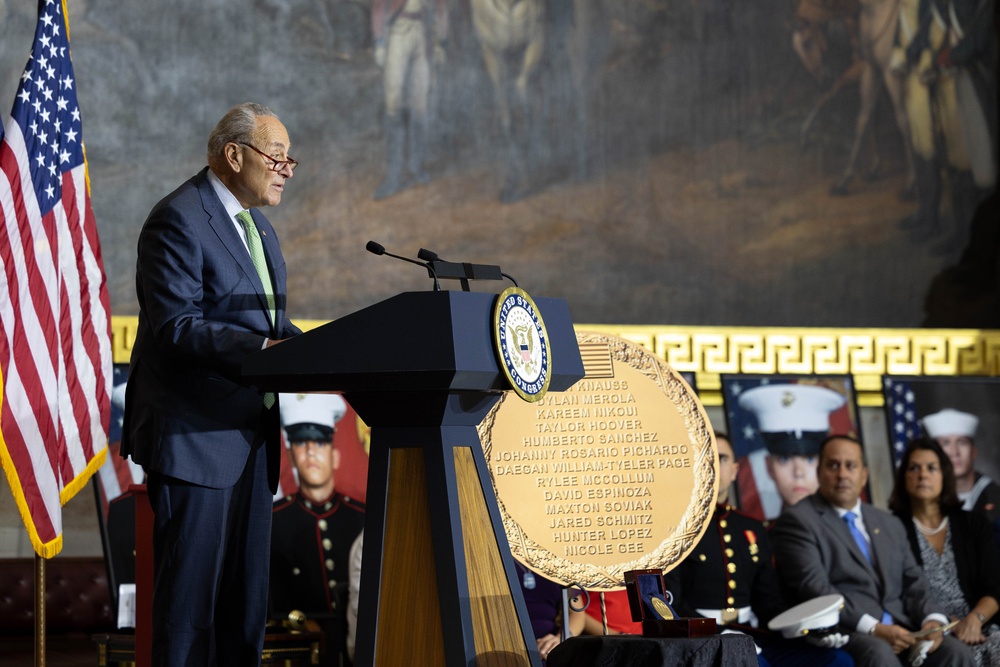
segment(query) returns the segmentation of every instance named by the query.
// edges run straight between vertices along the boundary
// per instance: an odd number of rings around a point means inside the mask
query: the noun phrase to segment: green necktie
[[[246,234],[247,244],[252,261],[262,283],[269,309],[270,320],[273,326],[276,319],[275,302],[272,283],[258,230],[249,212],[241,211],[235,216],[242,224]],[[270,392],[264,394],[264,406],[269,409],[275,404],[275,395]]]
[[[272,326],[276,319],[275,302],[272,283],[263,250],[259,233],[248,211],[242,211],[235,216],[243,225],[246,235],[250,255],[255,268],[262,282],[267,301]]]

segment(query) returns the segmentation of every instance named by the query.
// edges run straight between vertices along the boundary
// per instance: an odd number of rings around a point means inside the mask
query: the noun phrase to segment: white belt
[[[732,619],[732,611],[729,609],[695,609],[701,616],[715,619],[717,623],[722,624],[737,622],[742,625],[751,624],[755,624],[757,619],[750,606],[735,608],[736,618]],[[726,622],[722,621],[725,614]]]

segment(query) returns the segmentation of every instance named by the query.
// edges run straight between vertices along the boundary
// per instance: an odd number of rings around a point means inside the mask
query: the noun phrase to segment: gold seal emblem
[[[665,601],[658,597],[652,597],[651,603],[657,614],[664,620],[672,620],[674,617],[669,607]]]
[[[650,569],[668,571],[694,549],[712,516],[717,490],[717,450],[708,419],[696,395],[679,374],[640,345],[606,334],[576,332],[586,375],[566,392],[552,392],[532,404],[505,395],[478,426],[505,531],[514,557],[532,570],[565,586],[575,583],[590,590],[611,590],[624,588],[624,571]]]

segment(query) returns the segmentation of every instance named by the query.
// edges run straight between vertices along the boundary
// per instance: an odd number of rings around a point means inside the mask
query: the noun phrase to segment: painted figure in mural
[[[589,172],[588,117],[588,100],[594,76],[607,54],[610,23],[603,3],[598,0],[471,0],[472,20],[481,45],[486,68],[492,83],[504,140],[506,171],[500,197],[505,203],[519,200],[537,190],[541,182],[537,174],[528,173],[532,167],[531,150],[534,142],[530,86],[548,53],[566,59],[554,61],[554,88],[568,91],[572,108],[571,122],[566,123],[567,131],[572,133],[574,156],[573,174],[578,179],[585,178]]]
[[[975,415],[948,408],[922,418],[921,423],[927,435],[939,444],[951,461],[956,480],[956,490],[963,509],[984,514],[992,524],[999,546],[1000,544],[1000,486],[989,477],[976,471],[975,464],[978,453],[975,436],[979,421]]]
[[[564,54],[566,61],[564,67],[557,65],[556,70],[565,81],[569,94],[572,111],[572,121],[565,124],[566,130],[570,133],[574,152],[573,174],[576,181],[582,181],[591,175],[593,169],[589,136],[590,118],[590,92],[596,85],[597,74],[606,58],[610,44],[611,17],[601,0],[550,0],[548,7],[552,36],[548,50],[552,53]]]
[[[919,235],[937,229],[941,192],[940,179],[935,161],[935,141],[929,89],[925,72],[930,68],[930,53],[925,51],[920,63],[913,66],[908,65],[907,52],[917,36],[921,21],[921,15],[927,11],[928,0],[899,0],[899,23],[890,67],[904,84],[904,102],[910,124],[910,143],[914,153],[915,184],[918,206],[917,211],[900,222],[900,228],[912,230]]]
[[[273,111],[259,104],[245,103],[232,108],[209,135],[206,167],[153,207],[139,234],[136,282],[139,315],[126,392],[121,453],[143,467],[154,517],[153,546],[156,585],[152,596],[153,664],[177,667],[223,664],[259,665],[266,623],[269,556],[272,499],[278,483],[281,454],[277,398],[242,380],[243,359],[301,332],[286,316],[286,267],[275,230],[258,208],[279,204],[297,162],[290,157],[289,133]]]
[[[808,72],[822,88],[822,92],[803,122],[800,131],[800,144],[804,146],[807,142],[810,130],[822,108],[839,94],[842,89],[859,81],[861,75],[862,63],[858,53],[858,15],[860,7],[859,0],[800,0],[796,3],[792,41],[793,49]],[[831,34],[835,32],[842,32],[850,43],[851,59],[845,68],[835,75],[831,67],[829,55],[834,40]]]
[[[903,138],[907,172],[904,197],[912,196],[915,181],[914,164],[911,145],[906,139],[910,136],[909,123],[903,99],[903,83],[890,67],[895,43],[899,15],[897,3],[887,0],[860,0],[860,12],[858,16],[858,53],[861,64],[860,81],[860,107],[856,121],[854,137],[848,162],[840,178],[830,192],[836,195],[847,194],[849,185],[854,176],[862,146],[871,127],[880,92],[880,81],[891,101],[897,126]]]
[[[794,505],[818,489],[816,466],[819,447],[830,431],[830,414],[842,407],[847,400],[841,394],[825,387],[800,384],[773,384],[746,390],[739,398],[740,407],[751,412],[756,416],[760,434],[767,447],[767,455],[757,451],[748,456],[748,463],[754,468],[761,467],[761,456],[768,475],[777,489],[780,504],[761,497],[767,519],[777,518],[781,510]]]
[[[332,442],[337,423],[346,412],[346,402],[337,394],[282,394],[280,398],[281,416],[292,463],[298,475],[299,492],[275,502],[272,517],[270,588],[270,611],[275,617],[284,618],[293,610],[299,610],[318,622],[326,633],[326,651],[322,665],[341,665],[346,649],[349,565],[350,550],[364,525],[364,505],[336,491],[335,474],[340,464],[340,453]]]
[[[373,0],[371,16],[376,62],[384,70],[383,82],[385,101],[386,175],[372,197],[376,200],[385,199],[415,184],[427,184],[431,179],[424,166],[427,153],[431,96],[434,76],[433,66],[442,64],[445,56],[444,45],[447,34],[447,10],[445,0]]]
[[[327,0],[326,5],[324,22],[333,50],[333,56],[339,60],[348,61],[359,55],[369,45],[370,35],[369,29],[370,19],[370,10],[368,0]]]
[[[902,226],[913,231],[920,241],[951,231],[936,250],[943,255],[961,250],[967,242],[976,207],[996,184],[996,84],[995,60],[996,42],[993,35],[993,1],[986,0],[906,0],[905,24],[913,33],[904,50],[914,105],[921,105],[913,120],[919,119],[920,127],[914,130],[913,141],[918,157],[920,204],[917,214],[902,222]],[[942,197],[942,171],[947,179],[951,204],[951,226],[946,230],[941,221],[939,208]]]
[[[544,0],[471,0],[472,21],[480,41],[486,67],[492,82],[504,138],[506,153],[506,173],[501,195],[501,201],[510,202],[522,198],[528,186],[525,182],[526,172],[527,133],[530,121],[529,112],[529,85],[544,54],[546,9]]]

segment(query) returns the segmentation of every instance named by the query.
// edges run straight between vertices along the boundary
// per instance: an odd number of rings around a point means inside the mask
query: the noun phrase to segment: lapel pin
[[[874,534],[878,535],[880,531],[878,530],[880,529],[876,528],[874,530]]]

